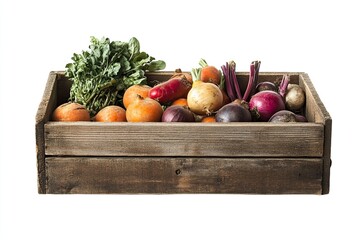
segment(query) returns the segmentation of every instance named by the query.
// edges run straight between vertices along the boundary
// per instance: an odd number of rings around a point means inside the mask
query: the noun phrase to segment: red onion
[[[177,105],[173,105],[173,106],[168,107],[164,112],[162,116],[162,122],[194,122],[195,120],[194,114],[186,107]]]
[[[250,111],[254,112],[258,119],[258,120],[263,121],[268,121],[271,117],[272,115],[281,110],[285,110],[285,105],[282,97],[277,93],[273,91],[267,90],[266,91],[262,91],[257,93],[250,98],[249,105]]]

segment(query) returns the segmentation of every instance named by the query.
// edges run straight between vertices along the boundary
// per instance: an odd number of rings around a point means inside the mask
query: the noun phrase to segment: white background
[[[72,0],[52,1],[2,0],[0,4],[0,98],[1,102],[0,115],[0,239],[225,239],[360,239],[359,220],[360,213],[359,180],[360,162],[357,143],[359,134],[358,112],[359,64],[359,12],[355,1],[245,1],[178,1],[76,1]],[[87,49],[91,35],[98,37],[106,36],[113,40],[128,41],[133,35],[139,39],[142,49],[158,59],[167,61],[167,71],[179,67],[187,71],[196,65],[201,57],[213,65],[220,66],[229,60],[236,60],[239,71],[247,71],[251,60],[262,60],[261,71],[303,71],[308,73],[333,120],[331,184],[329,195],[284,195],[280,196],[242,195],[37,195],[35,137],[35,115],[43,93],[48,74],[52,70],[63,70],[73,53]]]

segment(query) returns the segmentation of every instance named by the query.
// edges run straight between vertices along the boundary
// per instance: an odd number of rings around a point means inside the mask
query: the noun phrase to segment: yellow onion
[[[223,95],[219,87],[212,83],[207,82],[195,81],[193,85],[187,96],[188,105],[191,111],[197,114],[202,115],[209,115],[213,113],[222,107],[223,103]]]

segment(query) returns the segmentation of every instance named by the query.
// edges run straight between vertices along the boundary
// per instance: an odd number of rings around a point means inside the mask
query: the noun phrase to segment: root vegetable
[[[123,104],[126,109],[130,103],[131,104],[133,102],[140,96],[143,98],[149,97],[148,96],[151,87],[147,85],[143,85],[137,84],[130,87],[124,92],[123,99]]]
[[[76,121],[90,121],[90,114],[88,110],[82,105],[78,103],[71,102],[67,102],[67,103],[62,104],[55,109],[52,115],[52,120],[55,121],[71,121],[69,122]]]
[[[305,93],[304,91],[299,85],[295,84],[289,84],[287,91],[285,95],[285,101],[286,109],[296,112],[300,110],[304,106],[305,102]]]
[[[191,83],[184,77],[180,78],[172,78],[166,81],[155,86],[151,89],[150,90],[148,96],[152,99],[159,101],[162,104],[168,104],[179,98],[181,98],[186,97],[191,88]]]
[[[201,122],[206,123],[216,122],[216,119],[214,115],[210,116],[207,116],[203,118],[202,118]]]
[[[126,122],[126,111],[122,107],[114,105],[110,105],[110,106],[105,107],[102,109],[94,116],[93,121],[100,122]]]
[[[204,59],[200,59],[199,65],[201,66],[201,70],[200,79],[202,82],[207,82],[212,83],[216,85],[219,85],[221,81],[221,71],[220,71],[214,66],[209,66],[205,60]]]
[[[266,90],[277,91],[277,89],[274,83],[270,82],[266,82],[268,81],[264,82],[261,82],[257,84],[256,88],[256,92],[258,92]]]
[[[183,71],[179,68],[175,70],[174,75],[170,78],[186,78],[191,84],[193,83],[191,74],[188,72],[181,72]]]
[[[163,113],[163,109],[159,102],[153,99],[149,98],[143,98],[139,96],[138,99],[129,105],[126,111],[126,118],[128,122],[160,122]]]
[[[177,105],[180,106],[188,107],[187,99],[185,98],[179,98],[172,102],[171,106]]]
[[[167,108],[162,115],[162,122],[195,122],[195,118],[193,113],[186,107],[182,106],[175,105]]]
[[[250,122],[252,121],[252,117],[250,112],[248,109],[247,103],[241,100],[238,99],[224,106],[219,110],[217,112],[215,116],[217,122]]]
[[[297,114],[294,113],[288,110],[283,110],[276,112],[269,120],[269,122],[277,123],[292,122],[307,122],[307,120],[304,116]]]
[[[200,81],[198,77],[199,77],[200,69],[193,69],[192,74],[194,83],[192,87],[187,96],[188,105],[191,111],[197,114],[202,115],[210,115],[222,107],[223,101],[223,95],[221,91],[218,86],[212,83],[208,82],[204,82]]]
[[[250,110],[254,113],[253,115],[257,116],[257,120],[264,121],[268,121],[272,115],[281,110],[285,110],[285,105],[282,97],[276,92],[268,90],[264,91],[259,92],[252,96],[249,102],[249,106]]]

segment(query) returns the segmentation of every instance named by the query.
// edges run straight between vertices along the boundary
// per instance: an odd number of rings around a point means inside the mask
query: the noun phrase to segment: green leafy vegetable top
[[[106,106],[115,104],[122,105],[122,97],[125,90],[131,86],[137,84],[147,84],[145,73],[147,71],[153,71],[165,69],[165,62],[161,60],[157,60],[145,52],[140,52],[140,43],[135,37],[131,38],[129,42],[111,41],[107,38],[98,39],[91,36],[91,43],[89,47],[90,51],[84,51],[80,54],[74,53],[72,58],[73,62],[66,65],[66,70],[65,75],[73,82],[70,92],[70,100],[82,104],[94,115],[101,109]]]

